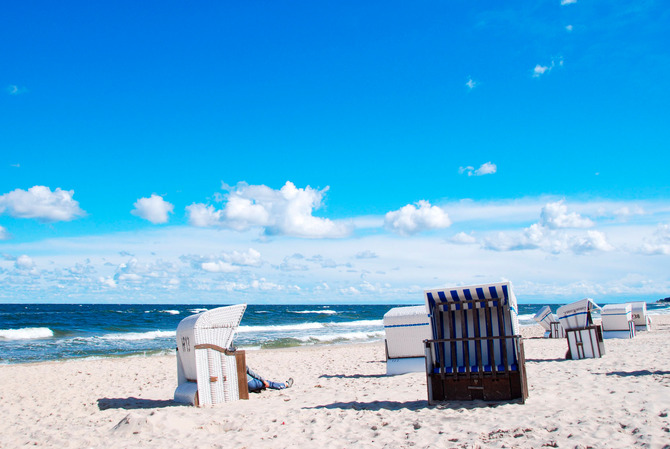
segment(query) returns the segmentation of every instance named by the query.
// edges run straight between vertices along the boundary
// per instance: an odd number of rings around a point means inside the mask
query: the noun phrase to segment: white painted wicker
[[[234,355],[226,355],[223,351],[231,346],[235,334],[246,308],[246,304],[218,308],[188,317],[181,321],[177,329],[178,388],[175,392],[175,400],[200,405],[209,405],[238,400],[239,395],[236,360]],[[197,383],[197,399],[193,393],[192,382]]]

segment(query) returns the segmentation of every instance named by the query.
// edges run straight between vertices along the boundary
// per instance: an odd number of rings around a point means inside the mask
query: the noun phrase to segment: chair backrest
[[[559,321],[565,330],[583,329],[589,326],[593,325],[592,310],[599,307],[589,297],[581,300],[562,306],[557,309],[557,313]]]
[[[226,349],[230,347],[236,332],[246,308],[246,304],[240,304],[231,306],[216,308],[184,318],[178,325],[176,335],[178,350],[177,355],[182,365],[186,379],[197,380],[197,368],[195,350],[195,345],[210,344]]]
[[[511,365],[516,363],[515,341],[511,338],[485,339],[481,337],[510,337],[519,333],[518,312],[516,300],[509,282],[498,283],[442,289],[428,290],[424,292],[434,340],[450,339],[452,342],[443,342],[433,346],[433,360],[440,366],[462,367],[466,365],[474,366],[480,358],[483,365]]]
[[[430,324],[425,305],[420,306],[398,307],[390,309],[383,317],[383,323],[386,336],[387,358],[423,357],[425,353],[423,341],[431,337]]]
[[[551,312],[551,308],[548,306],[544,306],[538,311],[534,317],[534,320],[539,324],[547,331],[551,331],[551,323],[558,322],[558,320],[555,315]]]
[[[632,321],[632,309],[631,304],[607,304],[602,309],[601,315],[603,331],[629,331],[629,322]]]
[[[643,301],[634,302],[630,303],[631,306],[632,318],[636,326],[647,326],[648,322],[647,321],[647,303]]]

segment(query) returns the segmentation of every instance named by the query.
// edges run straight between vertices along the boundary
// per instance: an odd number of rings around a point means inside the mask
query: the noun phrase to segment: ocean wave
[[[369,332],[360,332],[338,333],[332,333],[320,335],[311,335],[296,337],[296,339],[305,342],[315,341],[320,342],[351,341],[359,341],[382,338],[385,336],[384,331],[373,331]]]
[[[54,334],[52,330],[46,327],[41,327],[37,328],[31,328],[9,329],[0,329],[0,339],[9,340],[17,340],[40,339],[51,338]]]
[[[253,326],[246,325],[238,327],[238,333],[261,332],[275,332],[290,331],[303,330],[320,329],[324,327],[324,323],[303,323],[299,324],[279,325]]]
[[[132,332],[126,333],[110,334],[104,335],[99,339],[108,340],[123,340],[128,341],[147,340],[151,340],[161,338],[167,338],[176,336],[176,331],[147,331],[149,332],[136,333]]]
[[[357,320],[359,321],[339,322],[332,322],[327,325],[332,326],[355,327],[375,326],[379,326],[379,327],[383,326],[383,320]]]
[[[180,311],[176,310],[161,310],[160,313],[164,313],[172,315],[176,315],[180,314]]]
[[[322,310],[316,310],[296,311],[290,311],[290,313],[301,314],[324,314],[333,315],[339,313],[336,311],[326,309]]]
[[[191,309],[188,311],[194,314],[205,312],[209,310],[210,309],[204,308],[194,308],[196,309]]]

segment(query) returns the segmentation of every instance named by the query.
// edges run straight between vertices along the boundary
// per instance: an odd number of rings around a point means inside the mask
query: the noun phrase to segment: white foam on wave
[[[180,311],[176,310],[161,310],[160,313],[164,313],[172,315],[176,315],[180,314]]]
[[[338,313],[337,311],[329,310],[327,309],[323,309],[325,310],[316,310],[296,311],[291,311],[291,313],[300,314],[322,314],[333,315]]]
[[[205,312],[209,310],[205,308],[196,308],[194,309],[189,310],[190,312],[195,314]]]
[[[355,327],[378,326],[380,327],[383,326],[383,320],[357,320],[359,321],[341,322],[333,322],[329,323],[329,326],[334,326]]]
[[[300,324],[278,325],[256,326],[249,326],[247,325],[238,327],[238,333],[263,332],[275,332],[288,331],[301,330],[320,329],[324,327],[324,324],[320,323],[304,323]]]
[[[384,335],[384,331],[373,331],[369,332],[360,332],[338,333],[332,333],[320,335],[312,335],[297,337],[297,339],[303,342],[317,341],[320,342],[331,342],[339,340],[355,341],[359,341],[382,338]]]
[[[46,327],[40,327],[36,328],[31,328],[9,329],[0,329],[0,339],[9,340],[16,340],[39,339],[50,338],[54,335],[52,330]]]
[[[100,338],[104,340],[122,340],[129,341],[146,340],[150,340],[160,338],[176,337],[176,331],[147,331],[149,332],[137,333],[122,333],[110,334],[104,335]]]

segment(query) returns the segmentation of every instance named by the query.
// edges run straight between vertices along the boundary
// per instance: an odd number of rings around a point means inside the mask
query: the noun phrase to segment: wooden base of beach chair
[[[431,376],[432,398],[430,402],[449,401],[470,401],[474,400],[497,401],[508,401],[518,399],[523,403],[528,395],[524,377],[518,372],[511,372],[505,375],[492,376],[486,375],[480,378],[475,375],[468,378],[460,378],[456,376],[446,376],[443,380],[439,374]]]

